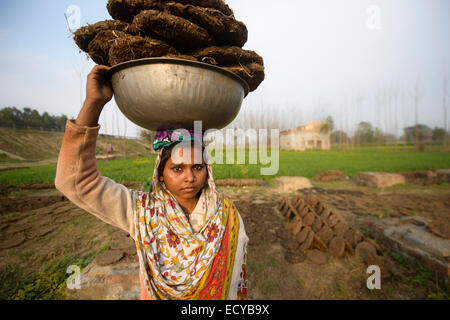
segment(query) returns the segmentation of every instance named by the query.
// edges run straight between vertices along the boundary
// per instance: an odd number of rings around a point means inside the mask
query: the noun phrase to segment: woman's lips
[[[193,192],[195,190],[194,187],[189,187],[187,188],[183,188],[182,190],[186,192]]]

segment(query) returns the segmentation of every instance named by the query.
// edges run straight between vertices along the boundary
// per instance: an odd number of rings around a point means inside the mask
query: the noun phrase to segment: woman
[[[59,158],[55,182],[56,188],[75,204],[106,222],[127,231],[135,241],[140,265],[141,299],[247,299],[247,283],[245,269],[248,238],[240,215],[233,203],[218,193],[214,183],[211,165],[204,161],[201,165],[194,162],[195,151],[200,151],[192,136],[182,136],[170,130],[158,132],[153,147],[159,151],[153,174],[152,189],[149,193],[130,190],[108,178],[101,176],[97,168],[95,155],[96,141],[99,129],[98,120],[104,105],[112,99],[113,91],[105,76],[108,66],[95,66],[88,77],[85,103],[76,120],[68,120]],[[183,161],[178,162],[172,155]]]

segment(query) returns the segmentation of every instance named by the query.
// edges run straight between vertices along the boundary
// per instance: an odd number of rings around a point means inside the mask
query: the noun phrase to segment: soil
[[[60,202],[64,202],[66,199],[62,196],[37,196],[35,197],[29,197],[26,199],[20,199],[5,197],[0,197],[0,215],[11,212],[24,212],[45,207],[54,203]]]
[[[180,3],[170,2],[171,3],[156,2],[152,2],[145,10],[155,10],[169,14],[189,21],[205,29],[214,39],[217,43],[224,46],[233,45],[241,47],[244,46],[248,38],[248,31],[244,23],[238,21],[232,17],[228,16],[217,10],[209,8],[198,7],[190,5],[184,5]]]
[[[149,0],[109,0],[107,6],[108,11],[113,18],[119,20],[126,21],[131,23],[134,17],[139,13],[144,10],[154,9],[160,5],[159,1]],[[233,16],[233,12],[224,1],[220,0],[177,0],[181,4],[191,5],[199,7],[215,9],[227,16]],[[162,0],[161,3],[166,3],[172,1],[167,1]]]
[[[355,249],[355,253],[362,261],[367,262],[367,258],[371,255],[376,254],[376,250],[374,246],[371,244],[365,241],[358,244]]]
[[[397,217],[414,215],[419,213],[428,216],[434,220],[450,223],[450,217],[448,214],[450,206],[450,197],[443,195],[439,192],[434,192],[425,188],[423,192],[414,192],[414,189],[406,189],[405,192],[373,192],[371,188],[352,190],[346,189],[331,189],[315,188],[311,191],[324,201],[340,211],[347,220],[359,221],[365,217],[376,217],[380,218],[385,217]],[[352,183],[346,183],[343,185],[349,185]]]
[[[347,224],[341,216],[332,208],[318,197],[311,194],[302,196],[297,192],[293,197],[283,197],[276,211],[276,212],[287,220],[290,233],[285,239],[283,246],[288,250],[289,254],[284,255],[287,257],[295,255],[296,251],[304,251],[309,259],[316,264],[323,264],[327,262],[329,255],[336,257],[342,257],[347,253],[352,256],[356,251],[358,256],[361,256],[362,252],[367,252],[360,248],[372,247],[374,258],[379,260],[384,258],[376,256],[375,246],[368,241],[364,242],[365,246],[357,244],[366,239],[356,230]],[[367,262],[369,252],[364,255],[363,263]],[[317,250],[324,252],[319,254]],[[297,234],[302,229],[298,236]],[[289,260],[296,260],[289,258]]]
[[[437,184],[444,183],[448,183],[448,177],[445,176],[447,175],[440,175],[435,171],[437,170],[427,170],[429,171],[422,170],[418,170],[420,171],[401,172],[400,174],[404,176],[407,182],[407,183],[412,184],[424,186]]]
[[[349,227],[344,234],[344,238],[359,240],[358,231],[364,232],[364,244],[366,252],[360,248],[352,253],[352,247],[345,247],[348,254],[338,257],[322,250],[317,252],[318,248],[314,238],[308,239],[313,232],[309,231],[302,244],[306,242],[312,247],[306,253],[294,246],[286,220],[275,211],[282,197],[273,191],[270,186],[218,187],[219,191],[234,201],[244,221],[245,228],[250,240],[248,250],[249,299],[424,299],[438,285],[433,283],[423,286],[412,285],[410,280],[421,274],[417,270],[392,258],[386,248],[381,248],[365,233],[367,223],[379,217],[373,209],[397,207],[409,213],[433,219],[444,219],[450,209],[450,190],[438,187],[402,188],[380,191],[347,183],[345,184],[328,184],[304,193],[296,192],[302,197],[312,193],[345,220]],[[0,247],[0,266],[18,264],[36,272],[44,262],[67,255],[76,256],[99,250],[110,241],[112,249],[116,248],[114,240],[117,236],[124,237],[125,233],[108,225],[62,198],[51,198],[46,190],[24,190],[16,198],[14,193],[0,198],[0,204],[3,209],[7,203],[9,209],[0,216]],[[366,286],[366,264],[359,259],[362,254],[367,263],[375,262],[383,268],[382,290],[370,291]],[[340,256],[342,252],[342,239],[330,241],[330,251],[336,250],[335,255]],[[36,203],[37,208],[23,208],[21,203]],[[324,243],[328,243],[320,236],[327,233],[324,226],[317,235]],[[338,222],[333,229],[328,230],[331,235],[341,226]],[[332,216],[325,208],[320,217]],[[331,249],[331,244],[336,241],[336,249]],[[356,206],[354,200],[364,201]],[[448,293],[447,289],[440,287],[440,290]],[[120,255],[108,258],[119,259]],[[363,213],[361,207],[368,208]],[[384,254],[381,261],[379,254]],[[385,272],[384,265],[389,265]],[[303,229],[297,233],[298,238]],[[328,261],[323,262],[325,255]]]
[[[217,10],[209,8],[196,7],[191,5],[184,5],[172,2],[167,4],[162,7],[156,9],[181,17],[194,23],[206,29],[219,45],[228,46],[234,46],[243,47],[247,41],[248,37],[248,31],[244,23],[238,21],[232,17],[228,16]]]
[[[26,169],[30,168],[26,166],[22,166],[20,167],[12,167],[4,168],[0,168],[0,172],[10,171],[23,170],[21,169]]]
[[[108,251],[99,256],[97,260],[97,264],[101,265],[99,266],[104,266],[112,264],[117,262],[123,258],[124,257],[124,253],[122,251],[118,250],[108,250]]]
[[[232,10],[221,0],[212,0],[202,1],[198,0],[170,1],[134,0],[109,0],[107,7],[108,11],[115,20],[102,21],[79,29],[75,32],[74,39],[81,50],[88,53],[92,60],[98,64],[113,66],[119,63],[143,58],[162,57],[169,57],[202,62],[218,66],[236,74],[247,82],[251,92],[255,90],[265,78],[263,59],[253,51],[241,50],[248,38],[248,31],[245,24],[235,19]],[[131,37],[138,36],[143,38]]]
[[[317,251],[308,250],[310,258],[294,244],[289,234],[288,224],[276,213],[277,203],[281,198],[278,194],[269,192],[268,187],[242,197],[235,202],[243,217],[247,233],[250,239],[248,251],[248,262],[253,261],[248,270],[250,299],[409,299],[426,298],[430,292],[426,287],[411,286],[411,281],[422,275],[411,266],[394,260],[388,248],[381,248],[367,233],[367,222],[381,217],[369,213],[361,215],[359,210],[353,210],[352,200],[362,198],[368,208],[374,208],[387,206],[408,207],[415,213],[434,219],[441,216],[431,211],[419,211],[418,208],[427,208],[428,198],[434,199],[432,207],[448,215],[450,190],[437,186],[417,189],[406,186],[388,191],[381,191],[354,185],[349,182],[322,184],[322,188],[302,192],[303,195],[314,194],[331,207],[331,211],[323,210],[323,217],[332,216],[332,211],[337,211],[341,217],[345,217],[347,228],[338,222],[334,227],[334,232],[344,233],[351,246],[341,237],[337,237],[332,240],[333,234],[332,228],[326,227],[322,228],[318,236],[328,235],[324,242],[329,245],[328,261],[321,265],[315,263],[322,263],[327,253],[320,250],[322,260],[316,259]],[[380,265],[383,281],[382,290],[370,291],[366,286],[367,275],[366,270],[368,264]],[[429,286],[449,294],[449,287],[438,287],[437,283]],[[268,235],[275,230],[275,240]],[[362,244],[355,253],[355,248],[358,243]],[[331,202],[340,205],[338,210]],[[297,236],[303,232],[308,231],[305,227]],[[319,250],[315,247],[311,250]]]
[[[308,251],[307,256],[308,259],[312,262],[317,265],[321,265],[325,264],[328,260],[328,256],[324,253],[323,252],[316,249]]]
[[[310,232],[310,229],[306,227],[299,232],[295,240],[300,244],[304,243],[308,236]]]
[[[135,16],[143,10],[151,9],[151,4],[155,1],[137,1],[129,0],[125,1],[121,0],[109,0],[107,5],[107,9],[109,13],[113,19],[127,22],[132,23]]]
[[[442,238],[449,239],[450,239],[450,223],[440,220],[439,221],[435,221],[429,225],[430,230],[436,235]]]
[[[249,86],[250,91],[255,91],[264,80],[265,78],[264,66],[256,63],[250,63],[252,64],[247,64],[236,66],[226,67],[222,68],[239,76],[246,81]]]
[[[171,58],[180,59],[189,60],[193,61],[198,62],[198,61],[195,57],[181,54],[175,55],[177,54],[169,54],[161,57],[164,58]]]
[[[108,65],[109,63],[110,47],[115,43],[117,39],[127,37],[127,34],[123,32],[115,30],[105,30],[98,33],[93,40],[89,43],[88,50],[90,56],[94,62],[100,65]]]
[[[4,213],[0,218],[0,228],[1,232],[0,241],[0,267],[18,265],[31,273],[39,271],[43,264],[55,258],[61,258],[67,256],[78,257],[98,251],[107,244],[111,234],[117,229],[104,223],[97,218],[78,208],[66,200],[61,201],[61,196],[52,197],[44,196],[22,197],[18,199],[0,197],[1,208],[6,204],[10,204],[9,209],[10,213]],[[25,210],[21,203],[40,204]],[[15,209],[11,204],[16,203]]]
[[[89,44],[95,37],[99,32],[107,30],[115,30],[125,32],[130,32],[130,24],[122,21],[114,20],[107,20],[105,21],[98,22],[94,24],[82,27],[74,33],[74,40],[80,49],[85,52],[89,52]]]
[[[207,59],[206,63],[214,64],[221,67],[228,66],[234,66],[242,64],[256,63],[263,66],[264,65],[263,58],[253,51],[248,50],[244,50],[239,47],[233,46],[224,46],[222,47],[214,46],[198,49],[190,54],[204,63],[206,58]]]
[[[316,174],[313,179],[316,181],[329,182],[343,180],[345,180],[345,176],[341,171],[337,170],[329,170],[327,171],[326,171]]]
[[[285,259],[290,263],[295,264],[303,262],[307,259],[306,255],[303,251],[299,250],[295,251],[287,251],[285,255]]]
[[[177,55],[178,52],[172,47],[166,43],[160,40],[153,39],[146,37],[146,38],[138,36],[125,36],[114,40],[109,52],[109,61],[110,65],[115,65],[124,62],[132,60],[144,58],[165,56],[169,54]]]
[[[133,25],[141,36],[157,37],[164,39],[180,51],[183,52],[198,48],[214,45],[215,41],[209,34],[207,30],[185,19],[168,13],[155,10],[145,10],[138,14],[133,21]]]
[[[345,249],[345,242],[344,238],[337,236],[330,241],[329,246],[330,252],[333,256],[338,257],[340,257],[344,255]]]
[[[267,184],[263,181],[265,180],[253,179],[220,179],[215,181],[217,187],[218,186],[226,186],[230,187],[232,186],[236,187],[243,186],[264,186]]]

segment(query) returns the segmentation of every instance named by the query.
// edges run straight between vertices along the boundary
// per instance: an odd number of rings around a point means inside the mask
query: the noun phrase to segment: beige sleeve
[[[55,181],[56,188],[74,204],[92,214],[108,224],[115,226],[129,233],[132,238],[135,239],[135,226],[133,208],[134,197],[133,192],[122,185],[108,178],[101,176],[97,168],[96,155],[96,143],[100,126],[94,127],[85,127],[77,125],[73,120],[68,120],[66,126],[66,131],[63,140],[59,156]]]

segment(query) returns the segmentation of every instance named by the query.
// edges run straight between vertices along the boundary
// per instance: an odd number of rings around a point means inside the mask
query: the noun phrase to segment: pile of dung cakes
[[[253,51],[242,49],[248,39],[248,31],[245,24],[235,19],[233,12],[223,0],[180,0],[176,1],[158,0],[109,0],[107,6],[108,11],[114,20],[103,21],[82,27],[75,32],[74,39],[79,48],[88,54],[95,63],[110,66],[137,59],[157,57],[186,59],[211,64],[237,74],[247,82],[251,91],[255,91],[265,77],[263,58]]]
[[[301,263],[307,259],[316,264],[324,264],[328,262],[329,256],[336,257],[342,257],[347,254],[352,256],[355,255],[367,265],[377,264],[388,275],[390,271],[381,249],[375,242],[363,235],[360,231],[346,223],[342,217],[335,211],[329,207],[317,197],[311,194],[304,196],[297,194],[290,198],[284,196],[277,209],[288,223],[289,232],[283,244],[287,250],[285,257],[288,262],[293,263]]]

